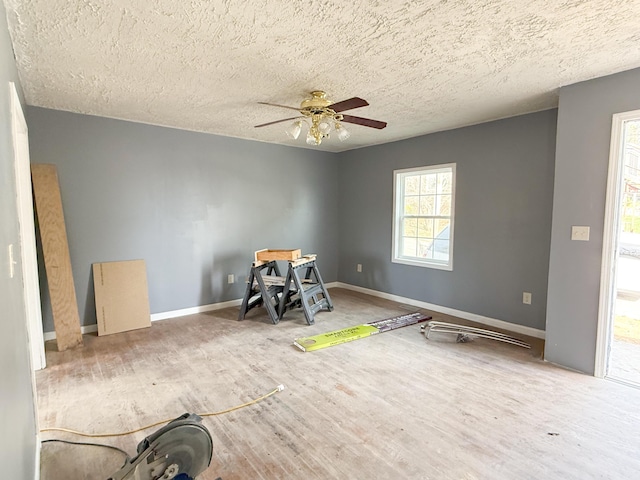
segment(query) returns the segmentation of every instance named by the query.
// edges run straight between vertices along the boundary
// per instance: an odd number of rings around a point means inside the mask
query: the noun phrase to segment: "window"
[[[452,270],[455,182],[455,163],[450,164],[399,170],[394,171],[394,195],[393,262],[448,270]]]

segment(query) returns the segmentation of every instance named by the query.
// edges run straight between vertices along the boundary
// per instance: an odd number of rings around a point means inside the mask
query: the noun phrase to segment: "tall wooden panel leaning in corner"
[[[33,164],[31,168],[33,189],[41,242],[50,297],[58,350],[63,351],[83,344],[75,289],[73,278],[60,192],[57,173],[55,165],[45,164]]]

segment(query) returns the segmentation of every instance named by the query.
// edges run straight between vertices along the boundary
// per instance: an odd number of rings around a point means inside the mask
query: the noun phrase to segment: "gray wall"
[[[27,109],[32,163],[54,163],[58,170],[74,278],[82,323],[86,325],[96,323],[91,263],[141,258],[146,260],[151,312],[157,313],[237,299],[243,296],[246,278],[255,251],[264,248],[301,248],[304,253],[316,253],[325,282],[335,281],[337,277],[337,232],[333,227],[337,210],[337,158],[322,152],[274,145],[45,109],[32,107]],[[45,332],[54,330],[44,287]],[[237,284],[227,285],[227,274],[236,275]]]
[[[537,113],[348,152],[340,156],[340,281],[543,330],[545,322],[556,126],[556,110]],[[391,263],[393,169],[457,162],[453,272]],[[522,291],[532,292],[532,305],[522,304]],[[363,264],[363,273],[356,273],[357,263]]]
[[[16,258],[20,258],[20,243],[16,199],[16,191],[11,130],[11,112],[9,92],[9,82],[15,82],[20,91],[7,25],[4,4],[0,2],[0,220],[0,331],[0,426],[0,464],[5,478],[24,479],[35,479],[36,439],[35,412],[31,379],[31,371],[25,313],[22,297],[22,272],[19,265],[14,277],[9,279],[7,250],[10,244],[16,245]]]
[[[55,163],[58,168],[80,314],[84,325],[96,323],[91,263],[139,258],[146,259],[152,314],[240,298],[244,290],[244,283],[226,284],[227,273],[243,279],[255,249],[300,247],[306,252],[316,253],[326,282],[336,280],[544,330],[546,301],[556,115],[553,110],[334,155],[306,149],[299,149],[31,107],[27,111],[30,133],[31,158],[34,163]],[[457,162],[456,220],[453,273],[391,263],[392,172],[395,168]],[[43,287],[45,331],[53,330],[47,295]],[[533,305],[522,305],[522,291],[533,293]],[[355,273],[356,262],[364,265],[363,274]]]
[[[545,358],[549,361],[592,374],[594,369],[604,222],[604,216],[612,114],[640,109],[640,68],[618,74],[565,87],[560,90],[553,213],[553,219],[548,289],[547,324]],[[571,225],[587,225],[591,227],[589,242],[570,241]]]

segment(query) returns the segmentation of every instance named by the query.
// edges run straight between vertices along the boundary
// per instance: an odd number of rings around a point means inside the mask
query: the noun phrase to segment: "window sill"
[[[415,260],[399,258],[393,258],[391,263],[395,263],[420,267],[429,268],[448,271],[452,271],[453,269],[452,263],[441,263]]]

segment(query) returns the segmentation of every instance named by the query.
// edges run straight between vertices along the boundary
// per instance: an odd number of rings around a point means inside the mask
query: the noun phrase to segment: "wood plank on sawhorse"
[[[280,296],[284,287],[284,277],[280,277],[280,272],[276,261],[263,262],[259,261],[255,261],[252,265],[247,283],[247,287],[244,295],[239,314],[238,320],[243,320],[249,310],[263,304],[273,324],[277,324],[280,319],[277,308],[279,308]],[[262,273],[266,270],[265,274]]]
[[[57,173],[55,165],[45,164],[32,164],[31,169],[34,194],[47,280],[50,296],[55,331],[58,350],[63,351],[83,344],[75,288],[73,280],[69,250]]]
[[[287,277],[284,284],[284,288],[280,297],[279,318],[282,318],[287,309],[295,307],[302,307],[306,320],[309,325],[314,324],[314,318],[316,313],[321,310],[325,309],[329,311],[333,311],[333,305],[329,294],[324,284],[315,260],[315,255],[310,255],[295,261],[289,262]],[[304,276],[300,275],[304,270]]]

